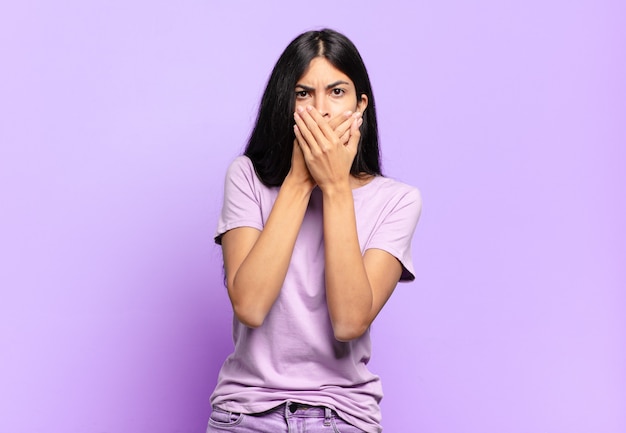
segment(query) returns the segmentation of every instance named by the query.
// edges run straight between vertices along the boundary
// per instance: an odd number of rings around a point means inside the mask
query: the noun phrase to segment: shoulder
[[[256,177],[256,174],[252,162],[248,157],[244,155],[240,155],[235,158],[230,164],[228,168],[226,173],[227,177],[236,176],[241,176],[243,175],[247,177],[253,176]]]
[[[230,184],[238,187],[243,187],[247,185],[254,190],[263,189],[263,185],[256,173],[253,163],[247,156],[242,155],[235,158],[228,167],[226,173],[226,180],[225,182],[227,189]]]
[[[421,194],[418,188],[408,184],[399,181],[392,178],[384,177],[378,177],[381,181],[381,188],[388,190],[388,191],[401,196],[405,196],[409,197],[413,199],[419,199],[421,202]]]
[[[390,206],[394,208],[407,206],[412,208],[419,214],[422,207],[422,198],[420,190],[413,186],[388,177],[377,176],[367,185],[361,193],[370,202],[378,203],[379,205]]]

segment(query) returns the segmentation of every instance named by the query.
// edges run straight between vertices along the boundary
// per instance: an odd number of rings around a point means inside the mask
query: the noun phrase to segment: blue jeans
[[[341,419],[335,412],[326,407],[302,405],[297,403],[288,402],[268,411],[257,414],[246,414],[234,413],[215,408],[211,414],[206,433],[224,433],[229,432],[242,433],[364,433],[363,431]]]

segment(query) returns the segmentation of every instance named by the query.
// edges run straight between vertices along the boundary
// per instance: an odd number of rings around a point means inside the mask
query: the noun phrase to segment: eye
[[[331,94],[334,96],[342,96],[345,94],[345,90],[341,88],[334,88],[331,90]]]
[[[308,95],[308,91],[302,90],[298,90],[300,91],[296,91],[296,99],[303,99],[307,97]]]

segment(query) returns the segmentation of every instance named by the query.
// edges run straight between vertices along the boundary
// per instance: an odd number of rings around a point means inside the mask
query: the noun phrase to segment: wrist
[[[285,189],[292,192],[298,196],[302,196],[307,197],[311,194],[315,186],[311,179],[297,179],[293,176],[290,176],[291,171],[286,177],[281,186],[281,190]]]
[[[324,197],[332,199],[337,198],[345,197],[350,196],[348,197],[352,198],[352,190],[349,180],[344,182],[324,184],[326,185],[320,185],[320,188]]]

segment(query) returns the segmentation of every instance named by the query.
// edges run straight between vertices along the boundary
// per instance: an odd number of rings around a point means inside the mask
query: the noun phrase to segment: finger
[[[297,124],[295,125],[294,126],[294,131],[296,138],[295,143],[296,141],[299,148],[302,152],[305,158],[305,159],[311,155],[311,151],[308,145],[306,140]]]
[[[300,112],[296,112],[294,115],[295,122],[294,129],[294,133],[295,133],[300,145],[303,149],[306,148],[310,150],[312,148],[318,148],[315,137],[309,128],[305,121],[300,114]]]
[[[328,142],[335,142],[337,138],[329,124],[327,119],[324,118],[319,111],[312,106],[308,105],[300,114],[309,129],[315,138],[319,146],[322,147]]]
[[[345,112],[338,116],[334,117],[329,120],[329,125],[336,131],[339,126],[345,122],[350,119],[351,115],[353,114],[352,111],[345,111]]]
[[[310,106],[305,109],[301,107],[298,107],[294,117],[301,133],[308,147],[313,154],[319,154],[324,153],[331,147],[330,142],[336,140],[336,137],[332,137],[328,138],[321,127],[329,128],[326,120],[319,116],[321,126],[311,114],[311,112],[319,113],[312,107]],[[332,134],[331,130],[328,134]]]
[[[344,145],[346,145],[348,141],[350,128],[352,124],[354,119],[360,119],[363,113],[360,112],[355,112],[346,119],[335,129],[335,133],[340,137],[340,142]]]
[[[359,141],[361,136],[360,129],[359,129],[363,122],[362,118],[358,119],[355,119],[352,124],[350,128],[350,137],[346,146],[350,150],[356,154],[358,147]]]
[[[348,144],[350,137],[350,129],[349,129],[340,137],[340,141],[344,146]]]

